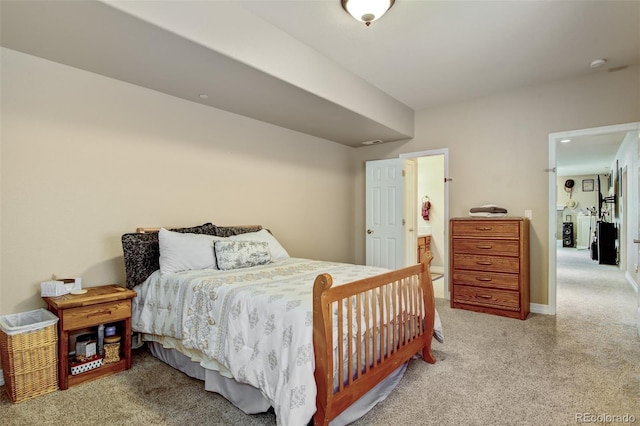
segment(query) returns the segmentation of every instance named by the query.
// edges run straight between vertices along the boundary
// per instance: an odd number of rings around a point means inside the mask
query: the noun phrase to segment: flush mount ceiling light
[[[590,68],[594,69],[597,68],[598,68],[606,64],[606,59],[595,59],[597,60],[593,60],[590,64]]]
[[[342,8],[357,20],[364,22],[367,27],[374,21],[383,16],[391,7],[394,4],[395,0],[341,0]]]

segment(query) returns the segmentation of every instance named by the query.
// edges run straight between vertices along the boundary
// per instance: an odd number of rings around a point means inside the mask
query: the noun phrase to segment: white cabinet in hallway
[[[590,242],[590,221],[592,217],[580,214],[577,217],[577,243],[576,245],[577,249],[588,249]]]

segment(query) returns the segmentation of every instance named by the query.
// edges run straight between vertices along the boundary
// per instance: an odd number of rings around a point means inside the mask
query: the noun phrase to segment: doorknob
[[[638,244],[640,244],[640,239],[635,239],[634,238],[633,243]]]
[[[370,229],[367,229],[367,234],[372,234],[374,231]]]

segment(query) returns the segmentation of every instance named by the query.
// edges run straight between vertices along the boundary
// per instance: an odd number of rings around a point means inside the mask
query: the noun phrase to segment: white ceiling
[[[571,141],[566,143],[557,142],[556,149],[556,154],[557,158],[556,165],[558,176],[576,176],[594,174],[606,174],[610,172],[617,151],[626,135],[626,132],[617,132],[613,133],[574,137],[567,138]]]
[[[441,1],[397,0],[388,13],[368,27],[354,20],[341,8],[339,0],[296,0],[292,1],[241,1],[243,6],[417,111],[448,103],[475,98],[510,89],[603,71],[610,68],[640,63],[640,2],[626,1]],[[608,62],[604,69],[595,71],[589,68],[590,61],[605,57]]]
[[[325,69],[342,70],[326,76],[338,88],[343,81],[362,81],[382,110],[398,109],[400,115],[522,87],[640,64],[640,1],[440,1],[398,0],[387,14],[368,27],[350,17],[340,6],[340,0],[250,1],[171,1],[143,2],[110,0],[106,1],[1,1],[3,46],[209,105],[351,146],[359,146],[362,141],[376,139],[387,141],[406,139],[414,136],[401,125],[376,117],[365,106],[355,107],[337,93],[327,93],[283,75],[276,64],[252,63],[253,58],[233,53],[240,42],[265,46],[277,31],[312,54],[315,66],[308,65],[308,75],[320,80]],[[201,32],[188,34],[188,17],[197,10],[199,18],[211,23],[209,44],[195,20],[191,26]],[[308,57],[297,50],[279,60],[286,67],[300,67]],[[606,66],[592,70],[588,63],[597,58],[607,58]],[[245,19],[234,22],[230,5],[245,12]],[[579,159],[579,154],[564,153],[565,147],[558,151],[559,165],[564,156]],[[215,30],[223,27],[227,19],[230,31],[215,34]],[[198,99],[196,93],[209,93],[209,99]],[[153,13],[171,8],[163,17]],[[604,147],[612,142],[599,140]],[[225,43],[235,49],[225,50]]]

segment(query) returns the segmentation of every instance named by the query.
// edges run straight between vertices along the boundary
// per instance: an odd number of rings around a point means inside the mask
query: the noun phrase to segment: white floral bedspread
[[[138,295],[133,304],[133,327],[135,331],[181,339],[185,347],[199,350],[226,368],[237,381],[250,384],[259,389],[274,408],[279,425],[306,425],[315,412],[316,387],[313,374],[314,370],[312,314],[312,291],[315,278],[320,273],[331,273],[335,286],[386,272],[383,268],[291,258],[287,258],[265,265],[230,271],[208,270],[188,271],[163,276],[157,271],[136,289]]]

